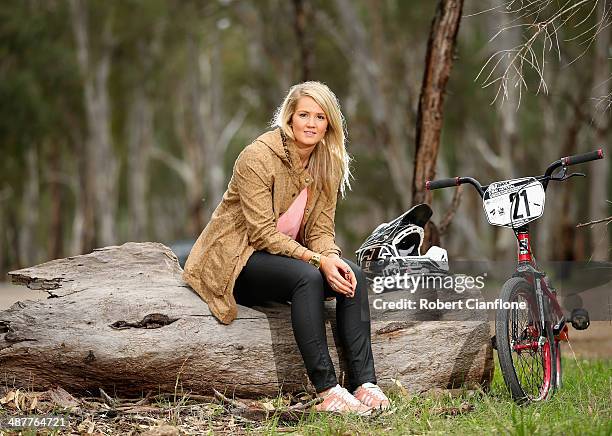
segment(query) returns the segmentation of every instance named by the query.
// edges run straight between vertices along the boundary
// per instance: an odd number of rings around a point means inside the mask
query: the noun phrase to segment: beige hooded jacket
[[[241,152],[234,165],[232,177],[220,203],[194,245],[186,262],[183,278],[207,303],[213,315],[226,325],[230,323],[237,317],[237,308],[233,293],[234,284],[242,269],[254,251],[263,251],[300,259],[307,249],[326,255],[334,253],[340,255],[341,251],[335,243],[334,219],[337,200],[337,194],[330,198],[319,190],[309,189],[301,234],[306,247],[276,230],[278,217],[287,210],[297,195],[307,186],[313,187],[311,175],[301,166],[296,147],[290,140],[284,142],[278,128],[263,134]],[[333,186],[339,187],[341,175],[336,175]]]

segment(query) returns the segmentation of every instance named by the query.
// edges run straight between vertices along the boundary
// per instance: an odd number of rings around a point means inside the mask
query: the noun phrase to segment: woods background
[[[122,1],[4,0],[0,10],[0,273],[52,259],[89,252],[94,248],[131,241],[159,241],[164,243],[197,238],[224,192],[235,159],[241,149],[265,130],[290,85],[308,79],[326,82],[339,97],[348,124],[348,149],[355,159],[353,189],[339,205],[336,218],[338,242],[348,257],[377,225],[395,217],[421,198],[414,180],[417,114],[425,70],[427,44],[437,7],[449,2],[425,0],[324,0],[201,1],[127,0]],[[535,224],[536,256],[551,260],[609,259],[609,225],[575,229],[575,224],[610,216],[610,122],[612,3],[608,0],[506,2],[499,0],[465,1],[462,12],[450,79],[446,88],[440,152],[434,162],[437,177],[472,176],[484,182],[541,174],[549,163],[561,157],[603,147],[608,159],[575,168],[589,177],[549,186],[545,216]],[[465,187],[450,225],[441,225],[441,242],[451,258],[504,259],[515,256],[513,232],[488,226],[477,194]],[[452,207],[453,189],[436,192],[433,198],[434,220],[438,225]]]

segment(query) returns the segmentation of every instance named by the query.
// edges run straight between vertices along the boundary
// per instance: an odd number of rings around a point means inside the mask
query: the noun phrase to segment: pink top
[[[304,188],[293,202],[287,211],[279,217],[276,228],[280,232],[291,237],[292,239],[296,240],[304,214],[305,207],[307,202],[307,188]]]

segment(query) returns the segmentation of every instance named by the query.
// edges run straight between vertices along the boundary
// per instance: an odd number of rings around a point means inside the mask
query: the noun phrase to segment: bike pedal
[[[572,310],[571,317],[571,323],[575,330],[584,330],[588,328],[590,324],[590,320],[588,312],[585,309],[579,308]]]

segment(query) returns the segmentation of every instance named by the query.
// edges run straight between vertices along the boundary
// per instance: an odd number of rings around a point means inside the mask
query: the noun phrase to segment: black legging
[[[238,304],[250,306],[266,301],[291,302],[291,318],[294,335],[305,364],[308,375],[317,392],[321,392],[337,384],[337,379],[329,353],[326,335],[324,315],[324,298],[331,296],[336,297],[336,318],[339,336],[348,358],[349,368],[349,387],[351,391],[366,382],[376,383],[370,336],[370,319],[367,286],[364,275],[359,267],[348,259],[343,259],[352,269],[357,279],[357,285],[354,297],[350,298],[333,291],[320,271],[315,267],[301,260],[259,251],[252,254],[237,280],[234,289],[234,294]]]

